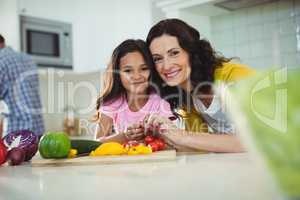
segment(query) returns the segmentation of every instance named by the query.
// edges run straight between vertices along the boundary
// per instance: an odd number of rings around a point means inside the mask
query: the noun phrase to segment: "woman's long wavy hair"
[[[146,41],[140,40],[129,39],[124,41],[115,48],[112,54],[111,61],[107,67],[104,75],[103,90],[101,91],[96,103],[96,108],[97,112],[101,105],[112,102],[120,97],[126,97],[126,90],[122,84],[120,76],[120,62],[121,58],[125,56],[128,53],[137,52],[141,53],[142,57],[144,58],[145,64],[149,67],[150,71],[150,80],[151,76],[155,70],[153,61],[148,47],[145,42]],[[96,122],[99,118],[99,111],[97,113],[94,119]],[[150,85],[146,93],[149,93],[152,89]]]
[[[150,46],[152,41],[157,38],[165,34],[168,35],[173,36],[177,38],[180,46],[188,53],[189,57],[189,63],[191,67],[191,73],[190,77],[191,83],[194,88],[197,87],[197,91],[204,95],[211,93],[211,85],[214,81],[214,76],[215,70],[218,66],[222,66],[222,63],[229,62],[232,58],[226,58],[223,56],[216,53],[208,41],[200,38],[200,33],[194,28],[183,21],[178,19],[166,19],[159,22],[151,28],[148,34],[146,41],[147,45]],[[164,98],[169,102],[173,110],[178,107],[190,105],[187,101],[192,101],[190,94],[188,94],[179,87],[175,87],[167,86],[156,71],[153,75],[152,81],[158,85],[162,96]],[[201,84],[201,87],[198,85]]]

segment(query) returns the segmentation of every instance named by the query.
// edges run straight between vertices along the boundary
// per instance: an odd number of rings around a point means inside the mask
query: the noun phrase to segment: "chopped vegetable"
[[[15,147],[21,148],[24,150],[25,154],[25,161],[29,161],[36,153],[38,149],[38,136],[33,133],[32,131],[26,130],[21,130],[19,131],[11,132],[4,137],[3,140],[8,149],[11,149]]]
[[[147,135],[144,140],[146,144],[151,144],[149,143],[154,142],[155,139],[156,138],[150,135]]]
[[[116,142],[106,142],[108,143],[104,143],[101,145],[96,149],[90,153],[90,156],[96,156],[113,155],[122,155],[127,153],[127,150],[124,148],[122,147],[124,146]]]
[[[72,158],[76,157],[78,152],[77,149],[70,149],[68,156],[68,158]]]
[[[15,147],[11,149],[8,153],[7,159],[9,164],[10,165],[20,165],[25,159],[25,152],[23,148],[21,148]]]
[[[136,155],[147,154],[151,154],[152,152],[152,151],[151,147],[146,146],[142,144],[141,144],[137,146],[133,146],[130,148],[129,149],[127,153],[129,155]]]

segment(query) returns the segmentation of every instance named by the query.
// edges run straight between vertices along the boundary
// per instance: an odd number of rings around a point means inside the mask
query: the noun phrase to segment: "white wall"
[[[20,48],[19,25],[19,19],[17,13],[17,0],[0,0],[0,32],[6,40],[7,45],[8,45],[17,50],[21,49]]]
[[[145,39],[147,33],[152,23],[151,14],[151,0],[129,0],[131,1],[117,0],[102,1],[96,0],[42,0],[0,0],[0,30],[9,35],[7,37],[10,44],[14,47],[19,47],[19,38],[17,8],[20,14],[25,15],[63,21],[68,22],[73,24],[73,48],[74,70],[78,72],[82,72],[98,70],[105,67],[115,46],[124,39],[131,38],[138,38]]]
[[[200,38],[202,39],[203,38],[210,40],[211,38],[211,26],[210,17],[208,16],[202,16],[198,14],[192,13],[187,10],[182,10],[184,11],[180,11],[180,15],[179,18],[183,20],[198,30],[200,34]]]
[[[205,38],[209,40],[211,39],[211,32],[210,28],[211,26],[210,17],[202,13],[201,10],[199,12],[198,6],[191,6],[195,4],[194,3],[198,4],[202,4],[207,1],[200,1],[194,2],[182,0],[177,0],[172,2],[170,1],[163,1],[153,0],[153,8],[154,8],[152,12],[153,16],[153,19],[157,21],[162,19],[169,18],[176,18],[180,19],[184,21],[198,30],[200,33],[201,38]],[[208,0],[208,1],[212,1],[213,0]],[[202,8],[203,6],[199,7]],[[206,4],[203,5],[206,6]]]
[[[157,0],[152,0],[151,10],[153,11],[151,11],[152,17],[152,25],[153,25],[166,18],[166,13],[162,11],[163,10],[156,5],[156,3],[159,1]]]
[[[251,8],[243,9],[224,15],[212,17],[212,42],[215,47],[227,57],[236,56],[241,57],[241,62],[256,68],[281,67],[287,67],[291,68],[300,67],[300,1],[296,0],[281,0],[277,2],[266,4]]]

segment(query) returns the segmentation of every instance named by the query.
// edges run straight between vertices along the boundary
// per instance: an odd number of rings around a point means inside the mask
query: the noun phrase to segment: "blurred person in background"
[[[44,132],[44,124],[41,112],[42,107],[40,98],[38,73],[36,64],[33,61],[28,55],[14,51],[11,47],[6,46],[4,37],[0,34],[0,101],[3,101],[7,105],[8,111],[2,114],[7,124],[5,124],[5,133],[2,133],[3,129],[3,120],[1,120],[0,133],[1,137],[8,133],[26,129],[32,131],[37,135],[41,136]]]

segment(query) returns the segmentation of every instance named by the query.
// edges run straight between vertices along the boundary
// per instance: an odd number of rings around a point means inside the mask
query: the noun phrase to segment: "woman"
[[[167,19],[161,21],[152,27],[147,37],[147,45],[149,46],[155,65],[158,76],[152,80],[160,86],[162,97],[166,99],[170,104],[173,111],[177,111],[179,115],[192,113],[197,118],[189,122],[195,122],[187,130],[183,130],[176,127],[169,119],[155,115],[148,115],[145,119],[146,126],[161,126],[160,134],[168,143],[179,149],[189,149],[216,152],[242,152],[244,149],[234,131],[234,129],[226,115],[222,110],[220,101],[216,96],[212,88],[212,84],[217,80],[228,81],[234,81],[250,75],[255,72],[246,66],[230,63],[231,60],[216,54],[208,41],[201,39],[198,31],[184,22],[178,19]],[[194,124],[204,121],[208,128],[196,129]]]

